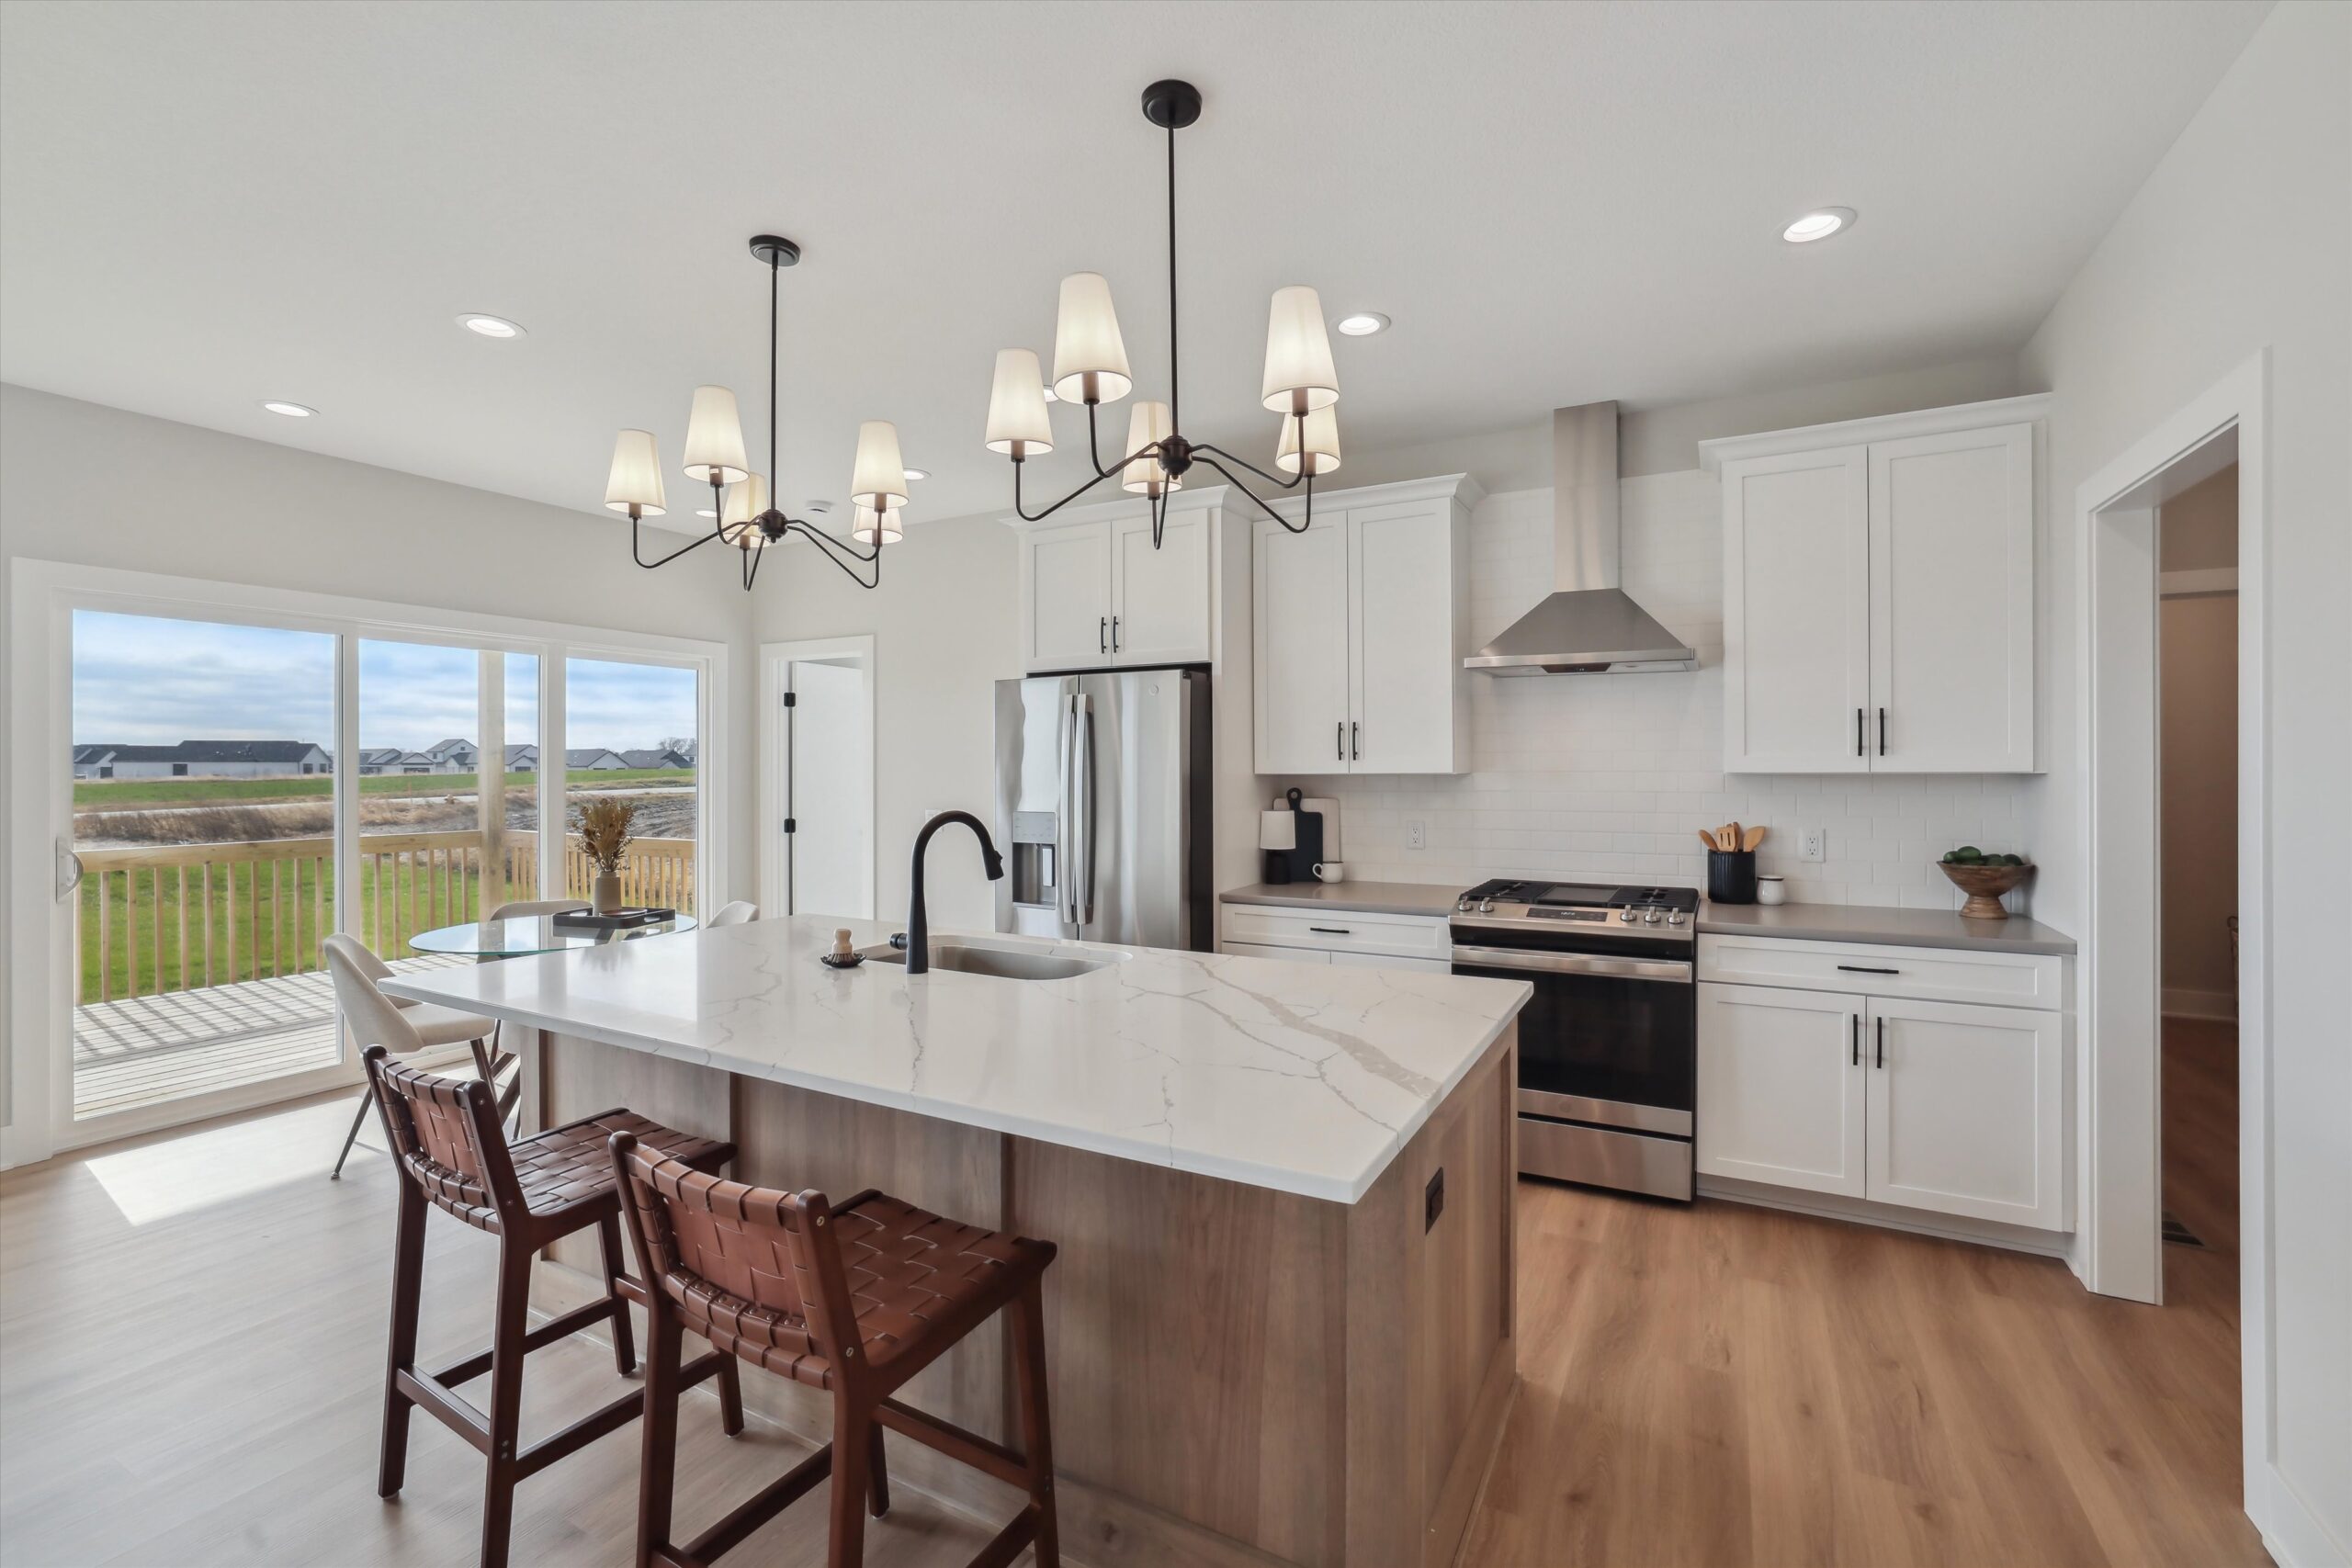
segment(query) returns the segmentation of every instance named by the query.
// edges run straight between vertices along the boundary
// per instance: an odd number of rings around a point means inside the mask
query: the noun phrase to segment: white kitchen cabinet
[[[1154,548],[1148,508],[1139,501],[1086,509],[1087,515],[1056,524],[1020,525],[1020,586],[1023,669],[1031,673],[1063,670],[1208,662],[1211,659],[1214,505],[1169,509],[1159,548]]]
[[[2045,1011],[1871,998],[1865,1025],[1869,1136],[1865,1196],[1875,1201],[2045,1229],[2065,1228],[2064,1016]]]
[[[1452,773],[1467,767],[1467,678],[1461,664],[1467,604],[1467,513],[1477,493],[1468,479],[1455,477],[1318,496],[1312,526],[1298,534],[1262,515],[1253,525],[1256,768],[1261,774]],[[1299,503],[1286,501],[1282,509],[1295,516]]]
[[[2022,773],[2034,771],[2035,435],[2047,399],[2038,396],[1701,443],[1702,461],[1723,475],[1724,559],[1724,769],[1736,773]]]
[[[1451,937],[1447,919],[1442,916],[1352,910],[1323,903],[1311,908],[1227,902],[1220,905],[1220,942],[1224,951],[1313,953],[1335,962],[1439,971],[1450,969]]]
[[[1865,1073],[1860,1055],[1866,1002],[1860,998],[1774,987],[1702,983],[1698,987],[1696,1169],[1700,1173],[1860,1198],[1865,1189]]]

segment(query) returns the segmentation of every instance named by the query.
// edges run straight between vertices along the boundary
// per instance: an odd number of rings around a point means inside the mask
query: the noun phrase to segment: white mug
[[[1320,882],[1329,884],[1341,883],[1345,878],[1345,870],[1343,863],[1334,861],[1316,863],[1313,867],[1314,875]]]
[[[1763,905],[1775,906],[1783,904],[1786,899],[1785,885],[1782,876],[1758,876],[1757,889],[1757,902]]]

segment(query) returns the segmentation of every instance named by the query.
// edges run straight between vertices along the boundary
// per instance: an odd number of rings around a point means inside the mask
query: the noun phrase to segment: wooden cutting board
[[[1335,798],[1303,797],[1299,808],[1304,812],[1320,813],[1323,819],[1323,860],[1344,863],[1345,858],[1340,835],[1340,805]],[[1288,804],[1286,796],[1278,795],[1269,803],[1272,809],[1285,809]]]

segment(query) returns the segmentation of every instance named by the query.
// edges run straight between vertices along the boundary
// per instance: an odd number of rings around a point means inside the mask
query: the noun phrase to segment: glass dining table
[[[616,931],[599,931],[559,924],[553,916],[538,915],[457,924],[418,932],[408,939],[413,953],[491,959],[526,956],[608,944],[639,937],[688,931],[697,928],[694,918],[681,915],[668,920]]]

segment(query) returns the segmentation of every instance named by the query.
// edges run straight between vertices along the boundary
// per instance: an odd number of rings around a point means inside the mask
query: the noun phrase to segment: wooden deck
[[[332,983],[324,971],[292,976],[85,1005],[76,1009],[74,1027],[74,1115],[79,1120],[332,1066],[338,1049]],[[392,967],[404,971],[470,963],[462,957],[433,956],[398,961]]]

